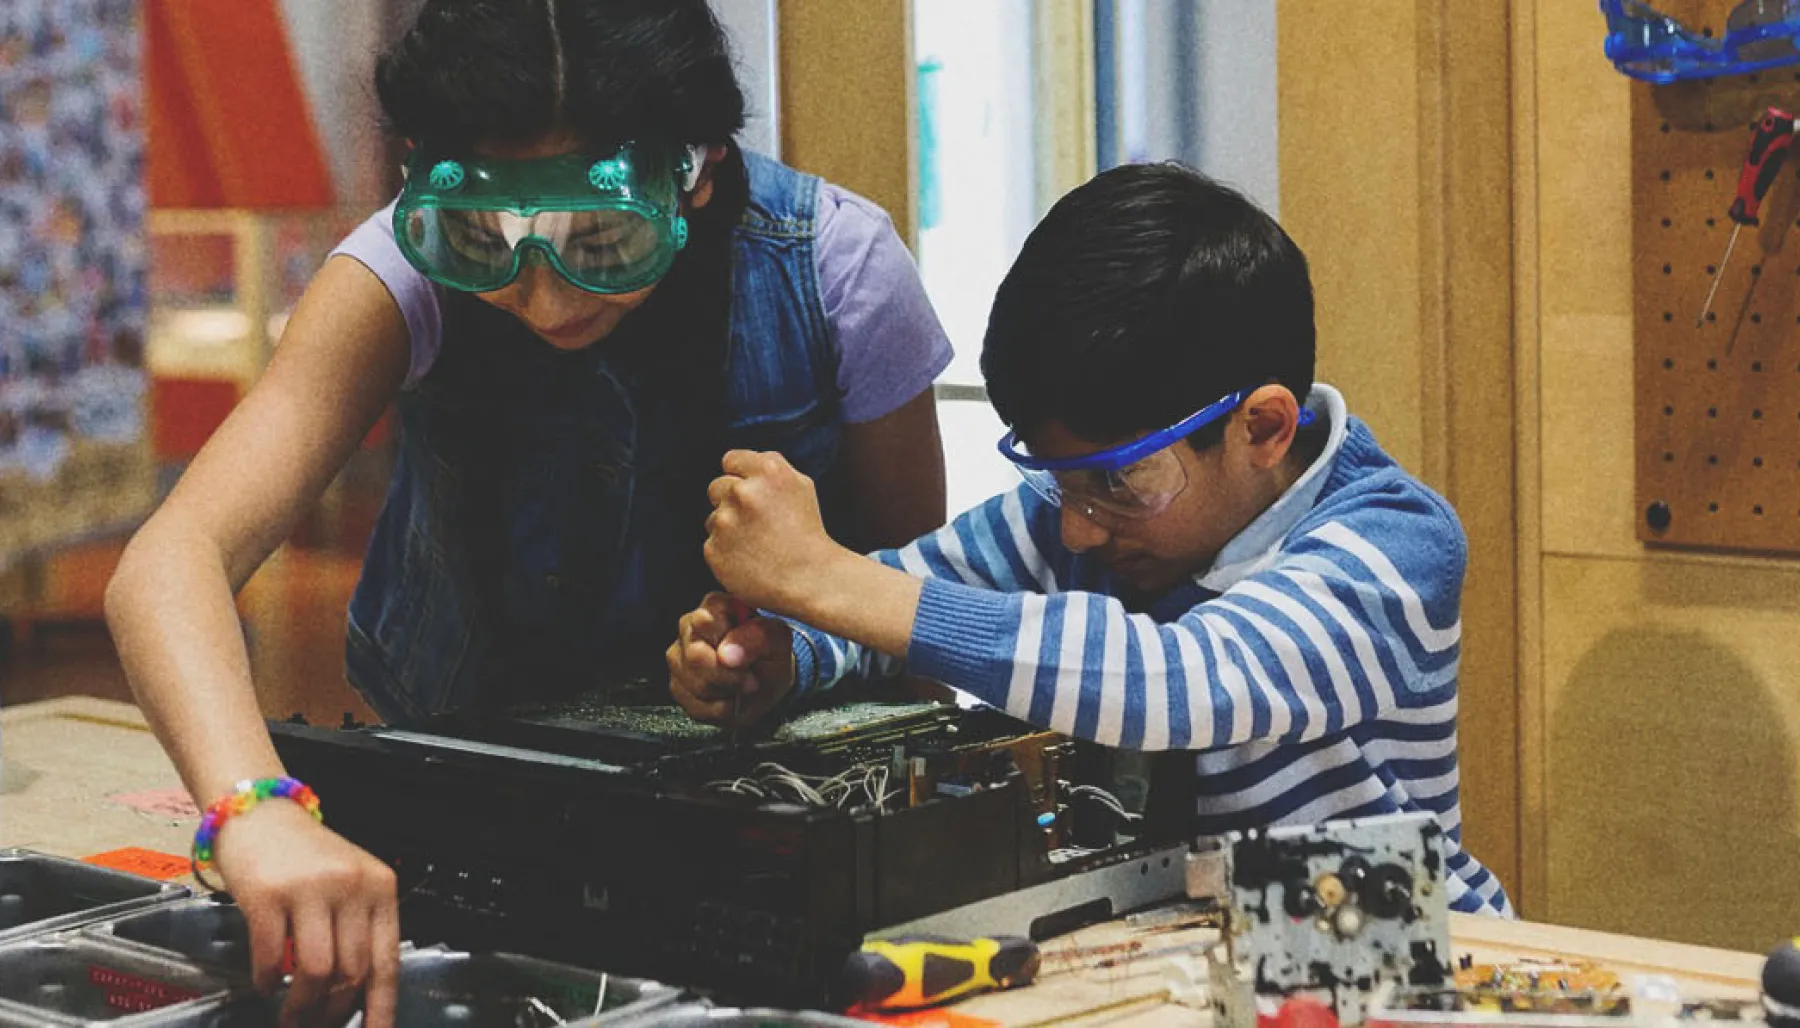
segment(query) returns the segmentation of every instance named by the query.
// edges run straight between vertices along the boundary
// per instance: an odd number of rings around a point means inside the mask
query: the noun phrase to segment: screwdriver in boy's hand
[[[755,617],[757,613],[748,604],[734,596],[730,596],[726,599],[732,629],[742,625]],[[732,722],[729,734],[729,741],[733,749],[737,746],[742,707],[742,693],[741,689],[733,693],[733,703]]]
[[[1754,127],[1752,140],[1741,170],[1736,196],[1728,212],[1734,226],[1723,258],[1717,268],[1696,326],[1703,327],[1742,228],[1759,224],[1760,206],[1784,164],[1795,135],[1795,117],[1787,112],[1770,107]]]

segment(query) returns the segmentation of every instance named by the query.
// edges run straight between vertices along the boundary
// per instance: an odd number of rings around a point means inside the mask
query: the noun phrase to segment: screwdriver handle
[[[985,990],[1009,988],[1029,983],[1036,976],[1041,960],[1039,948],[1029,939],[1010,935],[961,940],[927,936],[919,936],[868,942],[847,960],[843,981],[846,1000],[864,1010],[899,1010],[932,1007]]]
[[[728,614],[734,627],[744,624],[758,616],[757,611],[746,602],[733,595],[727,595],[726,600]]]
[[[1728,213],[1731,219],[1741,225],[1755,226],[1759,224],[1760,206],[1784,165],[1794,138],[1796,124],[1794,115],[1771,106],[1761,117],[1754,128],[1752,141],[1741,171],[1735,199]]]

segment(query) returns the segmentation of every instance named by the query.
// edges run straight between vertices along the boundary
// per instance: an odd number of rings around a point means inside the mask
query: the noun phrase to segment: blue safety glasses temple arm
[[[1744,74],[1800,63],[1800,0],[1744,0],[1733,10],[1719,39],[1706,38],[1640,0],[1599,0],[1599,6],[1608,21],[1605,55],[1626,75],[1656,84],[1667,84],[1682,80]]]
[[[1026,470],[1053,471],[1085,470],[1118,471],[1130,466],[1186,437],[1235,410],[1248,397],[1248,391],[1240,390],[1220,399],[1171,427],[1122,445],[1093,453],[1075,457],[1052,459],[1035,458],[1020,449],[1016,433],[1009,430],[996,447],[1004,457],[1018,467]],[[1302,408],[1298,420],[1300,427],[1310,426],[1316,419],[1312,411]]]

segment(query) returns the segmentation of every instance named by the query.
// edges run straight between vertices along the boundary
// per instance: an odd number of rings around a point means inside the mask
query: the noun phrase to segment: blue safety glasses
[[[1048,459],[1034,457],[1022,450],[1016,433],[1008,431],[998,444],[998,449],[1036,493],[1055,506],[1074,505],[1091,519],[1102,513],[1125,519],[1146,519],[1164,511],[1187,485],[1184,467],[1169,447],[1232,412],[1250,395],[1246,389],[1225,396],[1174,425],[1128,443],[1076,457]],[[1303,427],[1314,423],[1314,414],[1302,408],[1298,422]]]
[[[1621,71],[1632,77],[1662,85],[1681,80],[1744,74],[1800,62],[1800,0],[1744,0],[1729,14],[1723,34],[1711,39],[1639,0],[1600,0],[1599,5],[1609,24],[1604,53]]]

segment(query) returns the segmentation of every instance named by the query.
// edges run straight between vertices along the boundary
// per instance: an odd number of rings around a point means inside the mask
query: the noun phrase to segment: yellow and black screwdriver
[[[1752,140],[1741,170],[1736,195],[1727,215],[1735,224],[1723,257],[1717,267],[1702,310],[1696,323],[1697,328],[1703,326],[1743,226],[1758,226],[1760,206],[1784,164],[1795,136],[1796,118],[1788,112],[1772,107],[1766,110],[1753,129]]]
[[[1011,988],[1030,983],[1038,972],[1042,958],[1037,945],[1027,938],[1009,936],[951,939],[928,935],[867,942],[847,959],[842,983],[844,999],[861,1010],[902,1010],[932,1007],[984,991]]]

